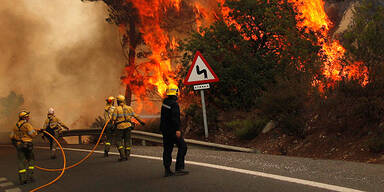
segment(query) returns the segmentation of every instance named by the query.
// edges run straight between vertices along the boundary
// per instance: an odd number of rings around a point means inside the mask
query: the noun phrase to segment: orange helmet
[[[108,103],[112,103],[115,99],[113,96],[109,96],[106,100]]]

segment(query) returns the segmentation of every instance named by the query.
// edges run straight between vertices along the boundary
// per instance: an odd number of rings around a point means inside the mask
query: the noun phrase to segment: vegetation
[[[248,111],[259,110],[268,119],[276,121],[278,125],[286,134],[305,137],[309,124],[313,124],[319,128],[353,137],[362,137],[372,134],[375,139],[370,142],[371,150],[376,152],[384,149],[380,140],[384,134],[378,127],[383,120],[384,114],[384,42],[384,2],[377,0],[370,1],[365,0],[356,5],[352,26],[340,37],[347,52],[345,62],[346,66],[356,61],[364,63],[370,75],[367,83],[364,87],[359,79],[344,79],[321,93],[313,85],[314,79],[323,80],[319,71],[322,60],[319,56],[319,47],[313,45],[316,41],[313,33],[307,34],[296,28],[295,11],[289,3],[279,4],[277,0],[272,0],[267,3],[261,0],[240,0],[238,1],[229,1],[224,5],[233,10],[228,17],[220,19],[201,33],[195,33],[185,42],[181,45],[181,49],[186,52],[182,61],[185,72],[193,56],[187,53],[194,53],[197,49],[204,55],[217,74],[220,74],[220,82],[215,84],[207,95],[209,105],[214,106],[222,113],[226,111]],[[262,124],[257,119],[243,118],[244,120],[225,119],[227,127],[231,128],[239,139],[250,139],[256,137]],[[184,91],[190,93],[189,89],[185,87]],[[184,71],[179,76],[185,76]]]
[[[283,125],[289,129],[300,125],[302,130],[303,123],[292,125],[287,118],[302,114],[304,103],[307,99],[307,95],[313,93],[311,83],[315,77],[320,78],[320,67],[321,59],[318,55],[319,47],[314,45],[315,38],[314,34],[310,34],[291,26],[296,26],[296,13],[291,4],[286,2],[282,4],[277,0],[272,0],[267,3],[261,0],[241,0],[239,1],[229,1],[224,5],[233,10],[228,17],[218,21],[208,28],[204,29],[202,33],[195,33],[185,42],[181,44],[181,49],[189,53],[194,53],[197,49],[202,53],[210,64],[220,76],[220,82],[215,84],[207,95],[208,103],[217,107],[221,110],[231,110],[250,111],[263,105],[263,109],[272,109],[263,111],[267,117],[276,118],[289,125]],[[183,77],[193,55],[185,54],[183,60],[184,71],[179,75]],[[229,25],[228,20],[234,21]],[[292,95],[285,95],[288,91]],[[191,91],[185,88],[186,93]],[[277,101],[282,106],[277,106]],[[277,96],[271,98],[272,94]],[[303,88],[300,92],[296,91]]]
[[[240,139],[243,139],[250,140],[258,136],[268,122],[268,120],[260,118],[255,119],[236,120],[226,123],[226,126],[234,130],[234,135]]]

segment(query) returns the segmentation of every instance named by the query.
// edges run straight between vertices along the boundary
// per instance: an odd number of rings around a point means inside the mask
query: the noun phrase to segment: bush
[[[191,125],[193,129],[192,130],[198,135],[204,135],[203,116],[202,109],[200,105],[194,104],[192,104],[187,108],[184,110],[187,123]],[[209,129],[209,131],[213,131],[217,129],[218,117],[218,112],[217,108],[211,105],[208,105],[206,109],[207,109],[207,121]]]
[[[382,122],[384,114],[384,102],[383,89],[377,86],[373,87],[369,84],[365,87],[363,87],[356,81],[346,81],[344,82],[340,82],[332,91],[327,94],[327,99],[324,100],[323,105],[323,109],[324,111],[321,120],[324,127],[331,127],[336,131],[349,133],[351,135],[361,135],[366,133],[370,127],[376,127]],[[375,131],[374,129],[370,131]]]
[[[381,135],[377,136],[370,141],[369,142],[369,148],[371,152],[375,153],[379,153],[384,151],[384,135]]]
[[[308,82],[297,80],[279,80],[275,86],[271,86],[268,91],[266,91],[263,97],[259,99],[259,105],[264,115],[268,118],[278,122],[279,125],[286,134],[299,136],[304,137],[304,132],[307,120],[309,116],[308,113],[318,95],[315,89]]]
[[[259,134],[268,122],[268,120],[264,119],[247,119],[243,120],[236,120],[226,123],[225,125],[233,130],[234,130],[234,134],[240,139],[250,140],[258,136]]]
[[[142,130],[145,131],[155,133],[161,133],[160,128],[160,119],[158,118],[159,119],[155,119],[147,121],[145,126],[144,126]]]

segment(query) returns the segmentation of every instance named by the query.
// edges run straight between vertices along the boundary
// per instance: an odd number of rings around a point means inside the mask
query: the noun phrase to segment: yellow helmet
[[[177,96],[178,94],[179,89],[178,88],[176,85],[172,84],[168,85],[166,92],[166,93],[168,96],[172,95]]]
[[[30,112],[26,111],[23,111],[19,113],[19,118],[22,119],[28,117],[29,117]]]
[[[109,96],[106,100],[108,103],[112,103],[115,99],[113,96]]]
[[[126,101],[125,100],[125,96],[121,95],[119,95],[116,97],[117,101],[122,102]]]

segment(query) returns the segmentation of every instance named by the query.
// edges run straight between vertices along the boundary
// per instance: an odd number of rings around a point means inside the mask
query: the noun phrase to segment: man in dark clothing
[[[178,86],[170,84],[167,89],[167,98],[163,102],[161,110],[161,116],[160,127],[163,137],[163,149],[164,147],[163,156],[163,163],[165,170],[165,177],[176,175],[184,175],[190,173],[184,170],[185,166],[185,157],[187,150],[187,145],[184,140],[180,128],[180,111],[179,106],[177,102]],[[175,143],[178,148],[175,170],[175,174],[170,168],[172,160],[172,152]]]

